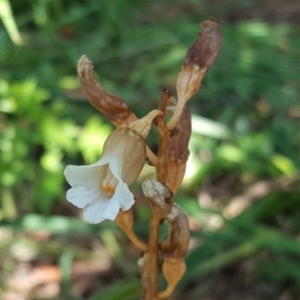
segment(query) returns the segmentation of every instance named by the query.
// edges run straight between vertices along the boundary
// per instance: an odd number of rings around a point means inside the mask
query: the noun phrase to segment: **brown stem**
[[[148,246],[149,251],[147,257],[145,268],[145,271],[147,275],[147,287],[145,293],[144,300],[156,300],[158,292],[158,243],[160,223],[161,223],[160,218],[153,214],[152,214],[150,222],[150,232]]]
[[[159,232],[161,221],[160,217],[156,215],[152,211],[150,222],[150,226],[148,248],[147,257],[145,266],[144,270],[144,274],[147,279],[145,289],[144,300],[156,300],[158,293],[158,263],[159,241]],[[170,133],[166,125],[164,116],[160,118],[158,125],[159,133],[160,137],[159,142],[159,148],[158,161],[156,166],[157,180],[162,183],[166,183],[167,173],[168,142],[169,141]],[[171,91],[164,89],[161,96],[160,109],[165,116],[167,107],[167,103],[171,96]]]
[[[166,183],[166,181],[168,169],[167,158],[168,160],[168,145],[170,136],[170,132],[166,125],[165,118],[163,118],[165,117],[161,118],[158,124],[159,133],[160,137],[159,142],[159,147],[158,162],[156,166],[157,178],[157,180],[161,182],[162,183]],[[168,100],[171,98],[171,93],[168,89],[164,89],[161,96],[160,110],[165,114],[166,112]]]

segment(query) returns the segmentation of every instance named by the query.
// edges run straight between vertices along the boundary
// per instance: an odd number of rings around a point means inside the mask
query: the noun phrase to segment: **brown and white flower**
[[[83,218],[90,223],[99,223],[106,219],[111,220],[115,219],[120,209],[127,210],[131,208],[135,201],[133,195],[128,187],[136,180],[142,169],[146,159],[146,143],[142,136],[134,130],[127,128],[118,128],[111,133],[104,144],[102,156],[96,163],[85,166],[77,166],[71,165],[67,166],[64,173],[67,180],[72,188],[67,191],[67,200],[76,206],[83,209]]]

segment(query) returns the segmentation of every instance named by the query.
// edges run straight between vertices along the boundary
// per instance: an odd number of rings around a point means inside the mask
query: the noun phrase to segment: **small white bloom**
[[[120,209],[127,210],[131,208],[135,201],[133,195],[127,186],[132,184],[138,176],[142,169],[146,158],[146,145],[145,141],[139,133],[129,128],[118,128],[111,133],[104,144],[102,156],[96,163],[85,166],[78,166],[70,165],[66,167],[64,174],[68,182],[73,187],[67,191],[67,200],[76,206],[84,209],[83,214],[84,219],[90,223],[99,223],[106,219],[111,220],[115,219]]]

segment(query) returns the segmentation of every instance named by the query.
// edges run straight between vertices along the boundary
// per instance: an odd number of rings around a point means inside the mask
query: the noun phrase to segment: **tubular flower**
[[[100,159],[95,163],[87,166],[78,166],[70,165],[66,167],[64,174],[68,182],[73,187],[67,191],[67,200],[76,206],[83,209],[83,218],[90,223],[99,223],[106,219],[111,220],[115,219],[120,209],[127,210],[131,208],[135,201],[133,195],[127,186],[135,181],[142,169],[146,159],[146,143],[142,136],[134,130],[127,128],[118,128],[111,133],[104,144],[102,155]]]

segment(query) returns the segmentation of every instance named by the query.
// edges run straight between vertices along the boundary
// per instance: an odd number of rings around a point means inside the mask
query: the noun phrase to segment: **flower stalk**
[[[139,251],[144,252],[148,251],[148,246],[138,238],[133,230],[133,222],[134,224],[132,208],[131,210],[125,211],[120,210],[115,220],[115,221],[118,225],[124,232],[133,244]]]

